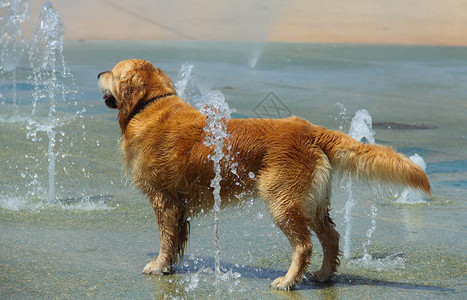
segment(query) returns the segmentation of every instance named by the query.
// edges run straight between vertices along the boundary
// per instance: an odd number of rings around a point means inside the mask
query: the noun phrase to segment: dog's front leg
[[[179,234],[180,231],[179,220],[183,214],[183,210],[177,198],[164,193],[158,193],[152,200],[152,205],[156,215],[159,232],[160,249],[158,255],[151,260],[144,268],[143,273],[155,275],[169,274],[173,272],[172,265],[176,260],[178,252],[179,240],[180,239]]]

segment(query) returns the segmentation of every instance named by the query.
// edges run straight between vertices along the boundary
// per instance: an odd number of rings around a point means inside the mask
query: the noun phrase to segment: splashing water
[[[372,118],[370,114],[364,109],[361,110],[357,111],[354,117],[351,122],[349,131],[348,135],[357,140],[364,142],[364,138],[371,144],[375,144],[374,134],[376,133],[372,129]]]
[[[352,264],[357,266],[380,271],[390,268],[404,268],[405,260],[401,255],[402,253],[395,254],[380,258],[376,258],[368,253],[368,249],[371,244],[371,238],[376,229],[376,219],[378,215],[376,205],[372,203],[370,210],[371,226],[366,233],[367,241],[363,245],[363,250],[364,254],[362,258],[349,262]],[[353,138],[362,142],[366,141],[371,144],[375,144],[374,132],[372,128],[372,118],[368,111],[363,109],[358,111],[357,111],[350,124],[349,135]],[[345,213],[344,217],[346,228],[344,238],[344,258],[349,260],[351,253],[351,238],[352,220],[351,213],[353,208],[356,204],[352,191],[352,182],[350,178],[346,188],[348,192],[348,199],[345,205]]]
[[[348,116],[346,107],[342,104],[340,103],[336,103],[336,108],[337,106],[340,110],[337,116],[336,116],[333,118],[337,121],[339,130],[344,131],[345,131],[345,129],[346,125],[350,124],[349,116]]]
[[[22,24],[28,17],[28,2],[24,0],[17,0],[15,1],[3,1],[0,4],[0,10],[2,13],[0,16],[0,32],[1,46],[0,65],[1,69],[10,72],[16,68],[19,62],[21,51],[18,47],[18,43],[25,43],[22,31]]]
[[[50,3],[46,3],[41,10],[38,24],[31,49],[29,55],[30,62],[34,76],[33,109],[31,114],[32,119],[29,123],[28,129],[29,129],[28,137],[34,141],[38,141],[37,133],[41,131],[46,132],[48,139],[48,149],[47,153],[49,181],[48,188],[48,199],[49,203],[56,203],[55,190],[55,169],[56,153],[53,151],[56,143],[56,127],[62,124],[60,119],[56,112],[56,105],[58,98],[64,102],[66,95],[65,88],[59,81],[56,65],[57,58],[59,58],[63,68],[63,77],[70,77],[71,75],[65,66],[64,58],[62,54],[63,50],[63,38],[65,30],[63,22],[58,14]],[[47,118],[41,118],[38,111],[38,104],[40,100],[45,98],[49,100],[49,109]]]
[[[48,97],[50,101],[49,117],[55,113],[55,107],[56,97],[55,93],[58,87],[58,82],[56,66],[57,57],[62,58],[62,65],[64,66],[64,59],[62,54],[63,50],[63,38],[65,31],[64,24],[60,17],[51,4],[48,1],[42,8],[39,16],[39,20],[29,57],[31,66],[34,74],[34,79],[35,91],[33,95],[34,100],[32,116],[35,118],[37,114],[37,106],[39,99]],[[39,87],[42,82],[46,87],[44,90]],[[63,73],[68,73],[65,68]]]
[[[410,204],[425,203],[426,201],[423,193],[419,191],[412,188],[406,187],[401,193],[401,194],[396,200],[397,203],[408,204]],[[426,167],[426,163],[425,162],[421,156],[417,154],[415,154],[409,157],[411,160],[425,171]]]
[[[234,112],[225,101],[224,95],[219,91],[210,91],[202,100],[202,104],[200,111],[206,118],[206,124],[204,128],[205,134],[204,144],[209,147],[213,148],[214,152],[210,157],[214,164],[215,175],[210,184],[213,189],[214,203],[213,211],[215,220],[214,231],[215,253],[216,297],[219,298],[219,283],[221,279],[220,262],[220,255],[221,251],[219,243],[219,216],[221,204],[221,197],[220,192],[221,188],[220,183],[222,179],[221,172],[221,160],[228,159],[228,154],[224,153],[223,149],[229,149],[228,143],[229,135],[227,131],[227,124],[230,119],[230,115]]]
[[[2,1],[0,4],[0,74],[11,73],[11,78],[13,85],[12,92],[13,106],[16,111],[17,103],[17,89],[16,85],[17,79],[17,68],[24,50],[24,44],[26,44],[22,31],[22,24],[28,17],[28,4],[27,0],[14,0],[12,1]]]
[[[368,253],[368,249],[366,249],[370,246],[371,242],[371,237],[374,232],[376,229],[376,218],[378,214],[377,213],[377,209],[374,203],[371,206],[371,226],[368,230],[366,234],[367,238],[367,242],[363,244],[364,252],[364,257],[371,259],[371,255],[369,254]]]
[[[366,110],[362,109],[362,110],[357,111],[354,117],[351,122],[350,128],[348,134],[353,138],[359,141],[363,141],[364,139],[371,144],[375,143],[374,135],[374,131],[372,129],[372,119],[370,114]],[[352,181],[350,177],[346,187],[348,194],[348,199],[345,205],[345,212],[344,219],[346,226],[344,237],[344,250],[343,254],[345,259],[349,259],[351,254],[351,240],[352,218],[351,214],[352,210],[356,203],[356,201],[353,196],[352,189]],[[345,115],[345,107],[341,106],[342,111]]]
[[[400,253],[393,254],[380,258],[376,258],[366,253],[362,258],[352,261],[348,264],[355,266],[359,269],[362,268],[379,271],[383,271],[391,269],[404,269],[406,260],[403,256],[404,253],[400,252]]]
[[[351,246],[351,240],[352,222],[352,218],[351,213],[356,203],[357,202],[353,199],[352,186],[352,182],[350,177],[348,183],[347,181],[347,186],[344,188],[347,190],[348,194],[348,198],[345,204],[344,210],[345,208],[344,221],[346,226],[345,229],[344,240],[344,244],[343,255],[345,259],[349,259],[351,254],[350,248]]]
[[[192,104],[197,104],[196,102],[201,98],[201,94],[196,84],[196,79],[194,71],[194,65],[188,63],[184,63],[180,68],[175,85],[176,92],[179,97]]]
[[[99,201],[100,199],[90,199],[93,198],[98,198],[94,196],[86,196],[79,199],[71,199],[70,203],[61,203],[59,207],[65,210],[76,211],[107,211],[112,208],[106,204],[105,201]],[[17,211],[26,210],[32,212],[39,212],[44,209],[48,208],[48,205],[42,202],[38,202],[32,203],[20,197],[6,198],[1,197],[0,200],[0,208],[2,208],[11,211]],[[103,198],[102,196],[99,198]]]
[[[13,92],[13,114],[9,117],[0,117],[0,122],[15,122],[27,123],[20,128],[27,128],[26,138],[35,143],[34,147],[24,147],[27,152],[24,157],[28,162],[24,168],[19,165],[11,166],[10,170],[22,168],[20,175],[27,183],[18,183],[9,191],[2,190],[0,194],[0,207],[10,210],[20,210],[27,209],[35,212],[47,208],[50,204],[65,209],[101,209],[106,208],[94,204],[93,199],[100,203],[102,199],[87,195],[84,186],[81,195],[76,197],[74,189],[68,189],[60,184],[61,192],[65,198],[59,201],[56,195],[55,169],[58,165],[58,158],[65,158],[73,156],[67,151],[72,151],[75,134],[80,132],[82,139],[86,140],[85,126],[77,119],[82,119],[85,108],[79,108],[75,97],[78,93],[74,79],[70,71],[66,68],[63,53],[63,38],[65,31],[63,21],[50,3],[46,3],[41,9],[36,30],[28,51],[32,74],[28,79],[33,80],[32,103],[32,110],[30,114],[22,116],[17,113],[16,92]],[[16,87],[16,67],[26,46],[22,47],[20,43],[26,43],[22,36],[21,24],[28,16],[27,10],[28,6],[27,1],[0,1],[0,29],[2,41],[0,45],[1,56],[0,75],[5,75],[7,71],[13,70],[13,83]],[[76,180],[80,182],[89,178],[90,174],[82,164],[67,158],[59,161],[65,164],[62,169],[68,180]],[[72,123],[80,127],[71,134],[60,128]],[[62,148],[68,140],[70,148]],[[70,109],[73,105],[77,108],[74,112]],[[75,172],[77,167],[82,172]],[[46,157],[46,162],[41,158]]]
[[[376,206],[373,203],[371,206],[371,227],[368,229],[366,234],[367,240],[363,245],[364,254],[362,258],[350,262],[350,263],[359,267],[363,267],[369,269],[373,269],[378,271],[382,271],[391,268],[393,269],[398,268],[404,268],[405,264],[405,259],[400,256],[404,253],[398,253],[384,257],[378,258],[373,257],[372,255],[368,253],[368,248],[371,244],[371,239],[372,235],[376,229],[376,218],[378,215]]]
[[[49,180],[48,201],[52,203],[56,202],[55,195],[55,160],[56,156],[54,152],[56,129],[59,120],[56,115],[56,92],[59,87],[55,62],[57,56],[62,57],[63,47],[64,25],[58,14],[48,1],[43,7],[40,13],[38,26],[35,33],[34,42],[30,52],[30,61],[34,76],[35,90],[33,94],[34,99],[32,115],[33,119],[30,135],[35,137],[38,131],[46,131],[48,138],[48,146],[47,157],[49,164],[48,170]],[[38,122],[37,107],[39,99],[47,97],[49,100],[49,109],[48,118],[44,123]],[[45,89],[40,89],[40,82],[46,85]],[[64,88],[61,92],[62,99],[64,97]]]

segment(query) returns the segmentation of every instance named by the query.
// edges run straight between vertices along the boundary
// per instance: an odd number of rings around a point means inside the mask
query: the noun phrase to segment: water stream
[[[56,142],[56,129],[61,123],[56,111],[56,105],[57,101],[65,101],[65,88],[59,82],[57,75],[56,60],[60,60],[63,67],[63,76],[70,76],[66,69],[63,54],[63,38],[65,31],[63,22],[58,14],[48,1],[43,7],[40,13],[37,27],[29,57],[34,76],[34,91],[33,95],[34,99],[32,115],[32,120],[30,123],[30,131],[28,135],[34,140],[37,140],[37,134],[40,130],[46,132],[48,139],[48,146],[47,153],[49,182],[48,187],[48,199],[49,203],[56,203],[57,201],[55,194],[55,168],[56,154],[54,150]],[[41,119],[38,113],[38,102],[43,98],[49,99],[49,110],[46,119]]]
[[[185,63],[180,67],[175,84],[175,88],[178,96],[194,106],[198,106],[202,96],[196,84],[196,78],[194,70],[194,64]]]
[[[10,1],[1,1],[0,6],[0,75],[7,73],[11,74],[12,90],[13,114],[17,116],[17,69],[24,51],[26,43],[23,33],[23,22],[29,17],[28,10],[28,4],[27,0],[14,0]],[[3,97],[0,93],[0,99]]]
[[[220,196],[221,187],[220,183],[222,179],[221,172],[221,160],[228,160],[228,153],[224,153],[225,149],[229,149],[229,135],[227,131],[227,123],[230,119],[230,114],[235,111],[230,109],[223,94],[219,91],[211,91],[203,98],[200,110],[202,114],[206,116],[206,123],[204,130],[206,135],[204,142],[205,145],[214,149],[213,154],[209,157],[213,162],[215,175],[210,184],[213,189],[214,203],[213,211],[215,223],[214,226],[214,234],[215,252],[216,298],[220,299],[219,292],[219,285],[221,277],[220,260],[221,250],[219,242],[219,217],[221,205],[221,194]]]
[[[373,144],[375,143],[374,134],[372,127],[372,119],[370,114],[365,110],[363,109],[356,112],[355,116],[352,118],[349,131],[349,135],[353,138],[359,141],[368,141],[368,143]],[[352,211],[356,204],[356,200],[353,195],[352,188],[352,179],[349,177],[346,189],[348,193],[348,198],[345,205],[345,213],[344,217],[345,223],[344,246],[343,255],[345,259],[349,259],[351,256],[351,247],[352,215],[351,217]],[[374,221],[375,215],[372,220],[372,222]],[[345,110],[342,111],[345,113]]]

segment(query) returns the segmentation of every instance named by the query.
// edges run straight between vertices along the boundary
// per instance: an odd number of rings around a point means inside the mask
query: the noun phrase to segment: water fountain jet
[[[17,69],[26,44],[22,31],[22,24],[28,17],[28,4],[27,0],[14,0],[12,1],[5,1],[0,4],[0,74],[11,73],[12,86],[13,84],[12,91],[13,115],[17,115]]]
[[[351,122],[349,132],[349,136],[350,136],[358,141],[366,140],[371,144],[375,143],[374,135],[374,131],[372,129],[372,119],[370,114],[366,110],[362,109],[362,110],[357,111],[354,117]],[[352,181],[350,177],[346,187],[348,194],[348,199],[345,205],[345,213],[344,218],[346,226],[345,230],[344,239],[344,249],[343,254],[345,259],[349,259],[351,254],[351,239],[352,219],[351,214],[352,210],[356,203],[356,201],[353,196],[352,189]],[[341,110],[343,107],[341,105]]]
[[[374,258],[368,251],[368,249],[371,244],[371,239],[373,234],[376,229],[376,220],[378,213],[376,205],[373,202],[370,207],[371,213],[370,212],[371,226],[367,231],[366,234],[367,241],[363,243],[363,257],[351,262],[352,264],[378,270],[382,270],[388,268],[396,268],[403,267],[405,260],[400,255],[401,253],[391,255],[381,258]],[[356,112],[355,116],[352,118],[348,135],[357,140],[362,142],[366,141],[370,144],[375,144],[374,132],[372,128],[372,118],[368,111],[363,109]],[[356,204],[352,190],[352,181],[350,177],[346,187],[348,194],[348,199],[345,205],[345,211],[344,220],[346,225],[344,239],[344,249],[343,254],[345,259],[350,259],[351,253],[351,241],[352,219],[351,214],[352,210]],[[341,110],[345,115],[345,107],[341,106]]]
[[[65,89],[60,84],[57,75],[56,60],[60,57],[63,68],[63,77],[67,76],[68,72],[65,67],[63,55],[63,38],[65,30],[63,22],[60,17],[51,4],[48,1],[42,8],[39,16],[39,20],[29,57],[34,76],[34,83],[32,119],[29,125],[30,133],[27,135],[35,140],[36,136],[39,131],[46,132],[48,139],[48,148],[47,152],[49,183],[48,186],[48,203],[54,203],[58,202],[55,196],[55,167],[56,153],[54,153],[54,149],[56,142],[56,129],[60,124],[60,119],[56,113],[56,107],[57,97],[61,97],[62,102],[65,100]],[[48,98],[49,102],[49,109],[47,118],[41,119],[38,112],[38,102],[44,98]]]
[[[219,284],[221,279],[220,260],[220,255],[221,251],[219,243],[219,217],[221,205],[221,197],[220,192],[221,188],[220,183],[222,179],[221,172],[221,160],[228,160],[228,153],[224,153],[224,149],[228,149],[228,143],[229,135],[227,132],[227,124],[230,119],[230,115],[234,112],[225,101],[224,95],[219,91],[211,91],[203,98],[200,110],[202,114],[206,117],[206,124],[204,128],[205,134],[204,144],[209,147],[212,147],[214,151],[210,158],[213,162],[215,175],[210,184],[213,189],[214,203],[213,211],[215,220],[214,229],[215,254],[216,298],[219,298]]]
[[[396,200],[397,203],[407,204],[411,204],[424,203],[427,201],[424,198],[424,194],[421,192],[412,188],[407,187],[402,191],[400,195]],[[425,171],[426,167],[426,163],[425,162],[421,156],[417,154],[415,154],[409,157],[411,160]]]
[[[175,88],[178,96],[191,104],[196,105],[198,101],[199,101],[201,97],[201,93],[198,88],[196,84],[196,78],[194,72],[194,65],[188,63],[184,63],[180,68],[178,73],[177,80],[175,83]]]

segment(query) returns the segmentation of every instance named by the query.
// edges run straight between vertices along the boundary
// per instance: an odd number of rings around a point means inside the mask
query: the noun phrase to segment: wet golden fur
[[[285,119],[233,119],[228,122],[232,160],[238,164],[236,175],[229,171],[227,165],[232,162],[223,161],[221,192],[224,204],[239,201],[237,195],[248,193],[261,198],[266,202],[273,219],[287,237],[292,247],[292,263],[286,275],[274,280],[270,287],[282,289],[292,289],[301,281],[307,269],[312,251],[311,230],[315,232],[324,250],[324,256],[321,269],[311,275],[311,279],[322,282],[330,279],[339,264],[339,236],[329,215],[332,176],[336,171],[345,172],[362,179],[394,183],[413,187],[430,193],[430,186],[426,174],[406,157],[385,146],[363,144],[342,133],[316,126],[303,119],[293,117]],[[213,207],[213,198],[210,183],[214,176],[213,163],[208,157],[213,150],[203,144],[205,120],[203,115],[176,95],[171,81],[161,70],[142,60],[125,60],[116,65],[112,71],[100,73],[98,82],[108,106],[119,110],[118,117],[122,134],[122,147],[125,163],[136,185],[149,199],[155,212],[159,229],[160,250],[158,255],[142,271],[148,274],[167,274],[172,272],[172,266],[183,253],[190,230],[187,218]],[[250,179],[249,172],[256,174]]]

